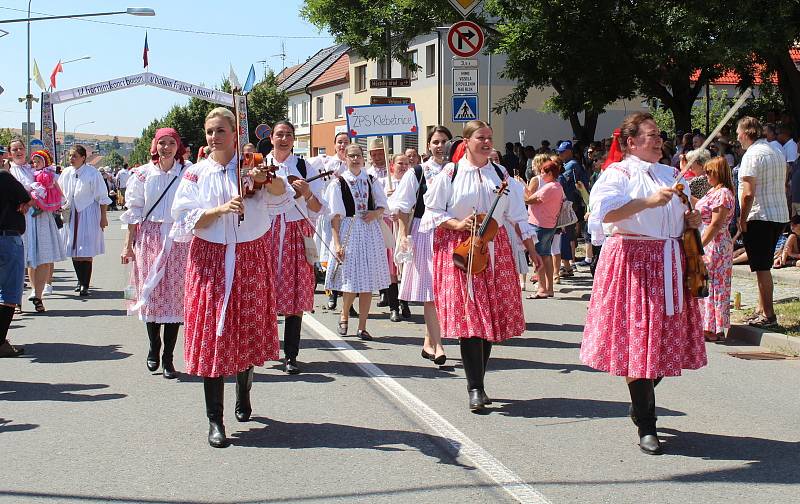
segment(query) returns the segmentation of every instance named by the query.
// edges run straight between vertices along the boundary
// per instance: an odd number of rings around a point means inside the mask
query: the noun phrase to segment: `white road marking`
[[[358,366],[365,374],[448,442],[458,454],[464,456],[518,502],[528,504],[551,504],[547,499],[483,448],[468,437],[430,407],[355,349],[339,336],[309,314],[305,314],[303,320],[306,326],[327,342],[349,361]]]

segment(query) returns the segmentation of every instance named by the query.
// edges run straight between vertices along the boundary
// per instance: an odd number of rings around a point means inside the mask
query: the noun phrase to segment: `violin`
[[[288,175],[287,179],[290,185],[296,181],[303,180],[308,183],[319,179],[328,180],[334,176],[335,172],[331,170],[327,170],[321,172],[314,176],[303,179],[303,178],[293,175]],[[299,199],[301,196],[299,193],[295,195],[295,199]]]
[[[498,222],[492,217],[501,196],[508,193],[508,182],[504,181],[495,189],[496,196],[490,210],[487,214],[474,214],[474,220],[473,231],[470,236],[455,247],[453,253],[454,265],[459,269],[469,274],[475,275],[484,271],[488,265],[489,257],[489,245],[499,231]]]
[[[240,175],[242,179],[246,180],[250,178],[249,173],[253,168],[259,167],[266,172],[267,179],[265,183],[269,183],[275,178],[278,167],[273,165],[267,166],[264,165],[264,155],[257,153],[244,153],[240,160]],[[256,189],[255,184],[242,184],[242,197],[251,197],[255,195]]]
[[[682,240],[686,257],[686,270],[685,283],[692,296],[698,298],[703,298],[709,296],[709,275],[703,259],[704,253],[700,231],[696,228],[685,230],[682,236]],[[685,188],[684,184],[678,183],[675,187],[678,191],[678,195],[684,204],[688,207],[689,211],[693,210],[690,198],[683,192]]]

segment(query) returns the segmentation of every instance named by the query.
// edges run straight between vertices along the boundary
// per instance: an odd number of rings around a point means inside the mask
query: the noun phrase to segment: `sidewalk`
[[[798,294],[800,294],[800,268],[796,267],[786,267],[788,268],[775,269],[771,269],[774,283],[779,284],[783,284],[794,287],[797,289]],[[754,272],[751,272],[748,265],[733,265],[733,278],[751,279],[755,282],[756,276]]]

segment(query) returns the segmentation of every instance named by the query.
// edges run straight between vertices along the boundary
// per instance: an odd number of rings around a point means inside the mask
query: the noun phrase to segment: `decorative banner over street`
[[[373,136],[384,136],[410,134],[417,134],[418,130],[415,104],[382,105],[346,106],[347,128],[350,138]]]
[[[157,87],[223,105],[232,106],[233,98],[231,94],[221,91],[202,87],[148,72],[138,74],[56,92],[51,94],[51,103],[56,104],[72,100],[85,98],[127,88],[145,85]]]

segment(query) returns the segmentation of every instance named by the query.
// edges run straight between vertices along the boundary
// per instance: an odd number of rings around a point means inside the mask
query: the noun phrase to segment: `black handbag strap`
[[[179,174],[172,179],[166,188],[155,202],[148,211],[145,216],[142,220],[143,223],[147,221],[148,218],[154,210],[162,200],[168,192],[171,187],[175,182],[177,180],[181,177],[181,174],[185,166],[182,166]]]

